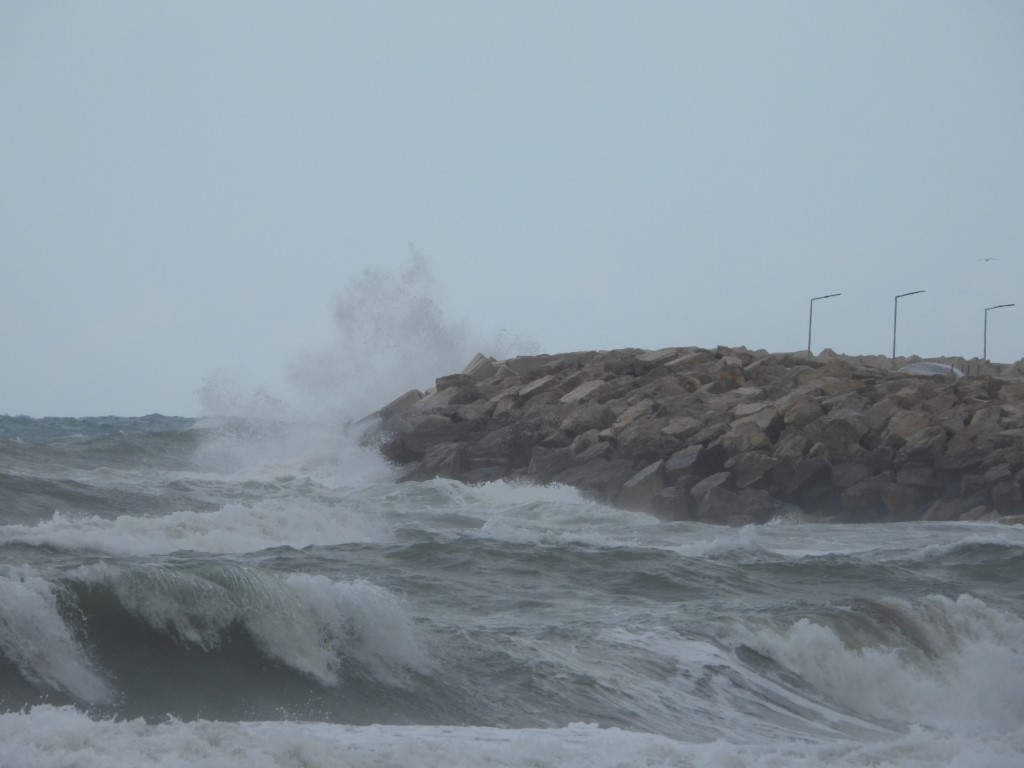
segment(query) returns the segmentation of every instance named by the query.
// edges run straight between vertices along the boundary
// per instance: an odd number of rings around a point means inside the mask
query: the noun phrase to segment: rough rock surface
[[[520,357],[499,361],[477,355],[463,373],[440,377],[429,392],[409,391],[376,413],[363,440],[376,446],[411,481],[443,476],[473,483],[503,478],[572,485],[596,499],[664,517],[734,525],[763,522],[781,514],[846,522],[895,520],[1019,520],[1024,511],[1024,386],[1020,370],[960,378],[914,375],[891,370],[887,359],[844,357],[829,353],[816,357],[721,347],[717,349],[679,348],[651,351],[632,349]]]

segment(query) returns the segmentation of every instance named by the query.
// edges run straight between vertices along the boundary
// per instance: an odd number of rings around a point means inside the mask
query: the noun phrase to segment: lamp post
[[[894,312],[893,335],[892,362],[893,369],[895,368],[896,348],[896,332],[897,324],[898,300],[903,297],[924,293],[924,290],[919,290],[902,294],[896,295],[894,301]]]
[[[985,308],[984,319],[984,327],[983,358],[987,363],[987,316],[989,311],[993,309],[1016,306],[1011,302],[1010,304],[995,305],[995,306]]]
[[[813,317],[813,302],[819,300],[842,295],[839,293],[826,295],[812,298],[810,301],[810,306],[808,330],[808,344],[807,349],[808,357],[811,357],[811,337]]]

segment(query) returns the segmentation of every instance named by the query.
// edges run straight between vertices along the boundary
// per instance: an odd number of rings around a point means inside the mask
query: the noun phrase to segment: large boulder
[[[651,508],[652,498],[665,488],[664,460],[657,460],[642,469],[625,482],[618,496],[618,504],[625,508],[646,511]]]
[[[736,456],[731,468],[733,473],[736,488],[742,489],[757,485],[769,477],[773,467],[778,463],[778,459],[768,453],[757,451],[749,451]]]
[[[651,513],[663,520],[687,520],[692,519],[693,510],[691,497],[687,488],[678,486],[671,486],[661,490],[651,498],[650,509]]]
[[[829,456],[835,461],[853,461],[860,455],[856,450],[860,445],[860,440],[867,435],[870,425],[864,412],[846,408],[834,410],[818,420],[807,425],[804,431],[812,442],[820,442],[827,448]]]

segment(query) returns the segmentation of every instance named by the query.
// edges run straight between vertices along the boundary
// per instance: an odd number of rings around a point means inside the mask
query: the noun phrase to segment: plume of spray
[[[536,352],[536,343],[505,331],[498,331],[490,341],[473,337],[464,323],[450,322],[435,299],[436,288],[426,258],[413,247],[407,268],[397,273],[368,268],[351,280],[334,299],[334,342],[324,349],[297,353],[289,369],[290,396],[281,398],[261,387],[248,391],[224,375],[212,375],[198,392],[204,415],[223,418],[227,424],[211,432],[203,444],[201,463],[224,470],[236,470],[243,466],[274,465],[280,470],[297,459],[307,470],[312,463],[335,466],[342,462],[358,475],[368,472],[346,427],[372,413],[407,390],[429,388],[437,376],[461,371],[476,351],[499,358]]]
[[[268,392],[262,385],[247,392],[243,390],[240,384],[233,380],[225,372],[219,371],[207,376],[197,393],[200,403],[201,412],[206,416],[247,419],[265,421],[288,419],[292,414],[292,410],[284,400]]]
[[[536,344],[503,331],[489,341],[472,337],[465,323],[449,321],[435,299],[436,288],[426,258],[412,246],[409,265],[399,275],[369,268],[346,286],[336,299],[334,311],[336,338],[332,348],[316,353],[305,353],[291,367],[291,382],[304,396],[307,409],[343,418],[359,418],[374,411],[407,390],[428,388],[438,376],[461,371],[477,351],[498,357],[535,352]]]

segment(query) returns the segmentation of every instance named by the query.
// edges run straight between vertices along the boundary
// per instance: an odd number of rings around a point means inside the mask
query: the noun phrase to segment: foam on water
[[[601,682],[608,687],[628,691],[636,707],[656,706],[663,720],[669,715],[695,724],[692,737],[699,739],[718,737],[742,742],[773,737],[832,739],[853,736],[872,739],[889,737],[895,732],[884,725],[837,708],[811,690],[772,678],[743,663],[735,654],[702,637],[690,637],[660,629],[637,631],[621,627],[602,629],[603,641],[615,650],[614,657],[623,661],[618,673]],[[661,675],[638,675],[635,671],[649,666],[657,662]],[[667,723],[658,730],[680,733],[680,722]]]
[[[976,598],[964,594],[955,600],[935,595],[919,603],[890,598],[879,601],[886,610],[887,637],[883,643],[871,643],[836,625],[805,618],[780,628],[761,626],[738,633],[741,642],[770,658],[824,692],[831,699],[868,716],[960,732],[1015,732],[1024,724],[1024,657],[1020,649],[1020,638],[1024,636],[1024,621],[991,608]]]
[[[577,489],[561,484],[537,485],[500,480],[474,486],[466,486],[451,480],[436,479],[425,483],[438,494],[435,504],[481,521],[478,535],[490,539],[520,544],[534,543],[547,545],[576,544],[604,548],[641,546],[673,552],[688,557],[719,557],[740,553],[764,553],[769,552],[763,526],[747,526],[736,529],[690,522],[665,523],[648,514],[610,506],[585,498]]]
[[[948,555],[955,554],[971,547],[1000,547],[1009,551],[1024,552],[1024,538],[1020,534],[1024,527],[1016,526],[1005,528],[988,525],[982,530],[965,529],[969,532],[958,541],[939,544],[927,544],[921,547],[915,554],[916,558],[922,560],[940,560]]]
[[[42,688],[66,693],[80,700],[92,702],[107,702],[113,698],[112,690],[94,668],[86,653],[64,621],[58,609],[55,587],[28,566],[0,565],[0,651],[14,664],[25,679]]]
[[[311,723],[277,722],[230,723],[203,721],[148,724],[142,721],[94,720],[71,707],[38,706],[27,712],[0,715],[0,737],[8,764],[23,768],[134,768],[141,765],[181,768],[216,766],[223,768],[375,768],[525,768],[765,768],[969,768],[1019,768],[1024,741],[1020,732],[980,740],[916,729],[892,739],[867,742],[844,740],[821,744],[804,741],[760,742],[738,745],[720,741],[702,744],[675,741],[664,737],[578,723],[561,728],[520,730],[474,727],[375,726],[359,727]]]
[[[618,546],[635,543],[637,531],[658,525],[657,519],[645,514],[615,508],[586,499],[574,488],[560,484],[537,485],[501,480],[469,486],[442,478],[398,487],[402,497],[395,506],[407,510],[404,514],[429,525],[438,510],[443,510],[442,520],[454,513],[478,523],[474,530],[465,533],[497,541],[516,543],[567,544],[576,543],[597,546]]]
[[[254,552],[277,546],[303,547],[358,542],[386,543],[393,539],[393,530],[370,508],[294,495],[289,498],[273,498],[251,504],[232,503],[212,512],[180,511],[157,517],[122,515],[112,519],[95,516],[73,517],[56,512],[50,519],[31,525],[0,526],[0,543],[17,543],[71,550],[88,550],[115,555],[167,554],[187,550],[212,553],[233,553]]]
[[[335,582],[322,575],[290,574],[283,577],[234,563],[185,567],[166,565],[115,566],[102,562],[78,567],[73,574],[78,581],[109,586],[123,607],[156,629],[205,650],[219,646],[229,627],[240,623],[265,654],[326,686],[337,685],[342,667],[353,662],[380,681],[401,686],[410,671],[427,672],[432,664],[400,601],[385,589],[363,581]]]
[[[194,463],[199,471],[225,476],[233,481],[271,479],[283,476],[300,476],[328,486],[359,486],[393,479],[395,472],[376,452],[359,444],[360,429],[342,420],[328,419],[318,423],[257,420],[245,418],[232,420],[210,419],[199,422],[197,429],[201,430],[201,439],[194,455]]]

